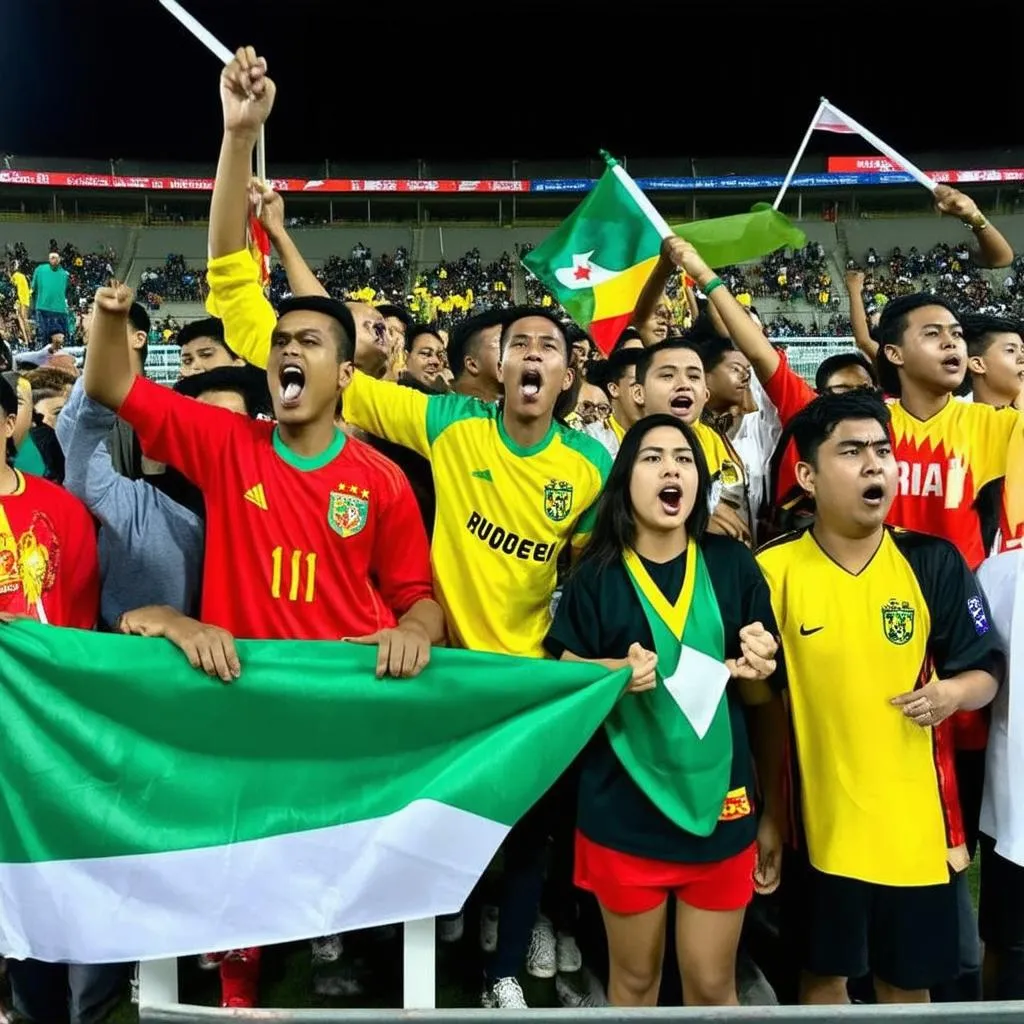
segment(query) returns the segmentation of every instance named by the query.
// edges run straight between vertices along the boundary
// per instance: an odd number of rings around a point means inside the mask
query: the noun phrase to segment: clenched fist
[[[267,75],[267,63],[265,58],[257,56],[254,47],[243,47],[238,49],[235,57],[221,72],[220,86],[225,132],[246,135],[255,135],[266,121],[271,111],[276,93],[276,85]]]
[[[726,664],[734,678],[752,680],[765,680],[775,672],[777,667],[775,656],[778,650],[778,644],[774,636],[768,632],[760,622],[754,622],[742,628],[739,633],[741,656],[737,659],[727,659]]]
[[[670,262],[677,268],[682,270],[699,284],[706,281],[714,276],[713,272],[707,265],[693,245],[679,236],[671,236],[662,241],[661,253],[664,259]]]
[[[125,284],[112,280],[109,285],[98,287],[95,297],[95,311],[118,316],[126,317],[134,299],[134,292]]]

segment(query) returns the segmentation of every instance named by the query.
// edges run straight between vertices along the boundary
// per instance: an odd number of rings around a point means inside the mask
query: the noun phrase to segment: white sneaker
[[[531,976],[543,979],[554,978],[557,972],[556,939],[552,923],[541,914],[534,925],[526,958],[526,970]]]
[[[558,973],[575,973],[583,967],[582,955],[574,938],[570,933],[558,932],[556,940],[556,961]]]
[[[516,978],[512,977],[505,977],[497,980],[491,987],[484,990],[481,1001],[482,1007],[488,1009],[523,1009],[528,1008],[522,989]]]
[[[454,944],[462,939],[464,932],[464,918],[463,913],[452,916],[437,918],[437,933],[439,941],[446,944]]]
[[[495,951],[497,947],[498,935],[499,912],[497,907],[492,905],[484,905],[481,912],[480,931],[480,943],[482,951],[490,953]]]
[[[341,934],[336,934],[312,939],[311,944],[312,961],[314,966],[337,962],[341,958],[343,950],[343,943]]]

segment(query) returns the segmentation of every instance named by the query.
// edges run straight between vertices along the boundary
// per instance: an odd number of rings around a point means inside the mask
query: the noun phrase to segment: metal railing
[[[775,1024],[957,1024],[1022,1024],[1024,1009],[1021,1003],[973,1003],[959,1004],[809,1007],[796,1006],[717,1008],[663,1008],[625,1009],[616,1008],[501,1010],[450,1009],[426,1011],[375,1009],[281,1009],[225,1010],[203,1007],[140,1007],[140,1024],[197,1024],[228,1020],[276,1022],[280,1024],[449,1024],[479,1024],[483,1012],[496,1017],[503,1024],[687,1024],[740,1024],[754,1021]]]

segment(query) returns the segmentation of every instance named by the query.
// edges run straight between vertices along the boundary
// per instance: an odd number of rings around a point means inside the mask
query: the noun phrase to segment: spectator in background
[[[180,376],[185,377],[207,372],[220,367],[231,366],[244,366],[245,362],[235,354],[226,343],[223,322],[215,316],[187,323],[178,333],[176,341],[180,348]]]
[[[37,339],[46,346],[60,347],[64,343],[68,329],[68,306],[67,295],[69,283],[69,274],[61,265],[61,256],[57,251],[50,251],[47,263],[38,265],[33,274],[31,289],[31,302],[35,312]]]
[[[435,387],[443,383],[441,376],[445,363],[445,347],[444,342],[435,325],[418,325],[409,331],[405,338],[406,366],[405,374],[426,385]]]
[[[453,376],[453,391],[486,402],[496,402],[503,389],[499,379],[500,367],[500,339],[506,315],[503,310],[490,310],[462,320],[453,328],[447,350],[449,366]]]
[[[11,260],[9,276],[10,280],[15,289],[15,311],[22,338],[27,342],[29,338],[29,309],[31,301],[31,290],[26,276],[20,269],[20,263],[16,260]]]

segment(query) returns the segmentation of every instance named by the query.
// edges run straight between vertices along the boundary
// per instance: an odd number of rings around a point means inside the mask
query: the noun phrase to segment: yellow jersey
[[[275,311],[263,292],[260,267],[247,248],[237,252],[208,260],[207,271],[209,293],[206,303],[207,313],[223,320],[226,343],[231,350],[250,364],[265,369],[268,362],[272,336],[277,320]]]
[[[946,540],[886,527],[876,554],[858,575],[845,571],[820,548],[810,529],[784,536],[762,548],[756,558],[768,583],[785,657],[800,791],[799,809],[811,865],[825,873],[888,886],[922,886],[946,883],[949,863],[959,870],[967,866],[964,832],[956,788],[951,721],[934,729],[917,726],[889,701],[929,682],[976,668],[991,670],[994,641],[983,596],[962,555]]]
[[[551,623],[550,604],[556,585],[558,556],[567,542],[581,547],[592,528],[598,499],[612,463],[601,443],[555,421],[542,441],[526,449],[516,444],[505,431],[500,405],[454,394],[428,395],[391,382],[375,380],[358,371],[343,395],[343,415],[350,424],[413,450],[431,461],[436,493],[436,511],[431,550],[436,595],[445,610],[452,644],[469,649],[524,656],[544,657],[543,642]]]

